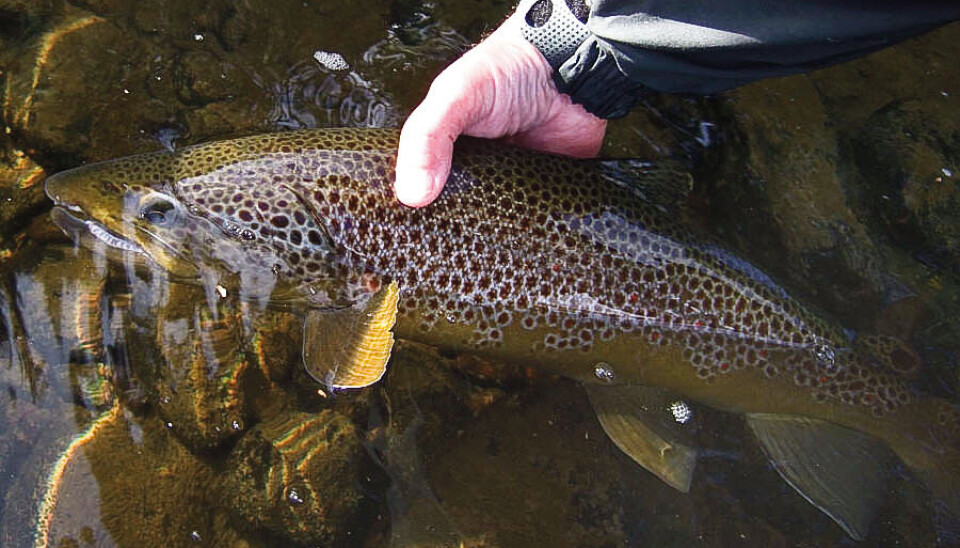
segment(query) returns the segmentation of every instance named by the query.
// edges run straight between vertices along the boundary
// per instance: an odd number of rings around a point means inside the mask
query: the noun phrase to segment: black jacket
[[[609,118],[625,115],[640,96],[651,92],[709,94],[768,77],[800,73],[861,56],[960,18],[960,0],[591,0],[585,38],[573,52],[555,66],[557,86],[596,115]],[[563,0],[553,0],[554,9],[568,9]]]

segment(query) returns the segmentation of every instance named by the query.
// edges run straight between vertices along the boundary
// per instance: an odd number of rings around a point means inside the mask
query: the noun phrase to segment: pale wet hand
[[[435,200],[442,190],[450,170],[454,141],[461,135],[489,138],[505,137],[508,142],[528,148],[578,157],[590,157],[598,154],[606,128],[606,121],[592,115],[565,95],[558,92],[552,80],[552,70],[545,58],[512,27],[503,25],[444,71],[433,82],[425,99],[410,115],[401,132],[396,170],[396,196],[402,203],[415,207],[425,206]]]

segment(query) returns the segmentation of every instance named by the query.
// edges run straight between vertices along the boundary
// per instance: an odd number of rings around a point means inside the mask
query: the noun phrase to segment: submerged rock
[[[45,9],[18,5],[11,8],[23,22],[24,30],[9,37],[14,40],[0,55],[4,89],[3,121],[16,135],[17,143],[34,149],[45,164],[63,165],[154,150],[164,142],[207,140],[219,136],[283,128],[286,118],[276,115],[295,102],[304,113],[299,122],[357,124],[350,111],[357,107],[358,98],[340,89],[370,90],[380,109],[391,109],[372,83],[351,71],[324,84],[324,76],[336,73],[319,66],[312,56],[319,48],[338,52],[350,62],[361,59],[364,51],[383,37],[382,22],[387,5],[377,0],[355,2],[330,11],[299,1],[235,4],[213,0],[199,2],[152,0],[143,2],[79,1]],[[323,73],[309,82],[300,82],[296,67],[307,63]],[[389,123],[389,119],[365,118],[361,122]]]
[[[351,536],[358,540],[364,536],[363,521],[358,519],[365,498],[361,488],[371,473],[356,428],[349,420],[335,412],[326,410],[316,413],[281,413],[255,426],[237,443],[226,462],[223,494],[233,501],[233,509],[244,522],[255,529],[265,529],[278,536],[298,543],[328,545],[347,542]]]
[[[908,253],[925,263],[960,272],[960,184],[960,116],[943,115],[945,110],[949,111],[949,98],[944,96],[942,100],[894,102],[873,114],[854,138],[854,152],[857,164],[870,187],[862,192],[860,197],[881,224],[880,228]]]
[[[47,208],[48,204],[43,192],[42,182],[46,174],[42,167],[38,165],[23,151],[4,146],[9,144],[8,140],[0,135],[0,247],[5,251],[0,251],[0,259],[8,258],[15,244],[12,239],[15,234],[31,221],[33,217]]]

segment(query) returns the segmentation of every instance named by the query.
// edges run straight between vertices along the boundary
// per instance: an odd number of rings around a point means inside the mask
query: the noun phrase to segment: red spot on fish
[[[724,371],[728,370],[730,366],[730,364],[726,362],[720,364],[720,369]]]
[[[651,341],[655,342],[659,340],[660,336],[660,334],[656,332],[652,332],[650,336]]]
[[[631,293],[628,299],[630,303],[637,303],[639,299],[639,297],[638,293],[634,292],[635,293]]]
[[[375,275],[371,273],[364,273],[361,277],[361,283],[365,290],[371,293],[374,293],[380,290],[381,282],[379,278]]]
[[[821,376],[819,380],[820,380],[820,383],[827,383],[829,379],[827,376]]]
[[[551,268],[555,272],[559,272],[561,267],[560,268],[560,264],[556,263],[554,263]]]

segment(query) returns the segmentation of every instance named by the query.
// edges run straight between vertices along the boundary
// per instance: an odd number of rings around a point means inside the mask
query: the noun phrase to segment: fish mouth
[[[51,218],[56,225],[69,235],[77,238],[82,234],[88,234],[92,236],[98,241],[113,249],[147,255],[146,251],[139,245],[129,240],[109,229],[102,224],[86,217],[79,208],[59,205],[53,208],[51,212]]]

